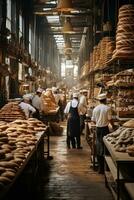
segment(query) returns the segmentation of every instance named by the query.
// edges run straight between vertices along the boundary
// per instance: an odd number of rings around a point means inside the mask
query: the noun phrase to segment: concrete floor
[[[49,153],[53,156],[53,160],[47,162],[48,166],[49,165],[44,177],[41,177],[42,181],[41,182],[42,187],[40,187],[41,191],[38,199],[47,200],[104,200],[114,200],[109,190],[105,187],[104,180],[104,176],[100,175],[96,172],[91,169],[90,164],[90,157],[89,159],[90,152],[89,147],[85,140],[85,136],[82,136],[82,144],[83,148],[82,150],[74,149],[67,149],[66,144],[66,132],[65,123],[63,123],[64,129],[63,136],[50,136],[50,146],[51,152]]]

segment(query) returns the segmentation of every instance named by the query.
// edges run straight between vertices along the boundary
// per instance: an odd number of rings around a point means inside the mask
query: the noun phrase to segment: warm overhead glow
[[[50,8],[43,8],[43,11],[50,11],[52,9]]]
[[[72,1],[73,0],[59,0],[58,3],[56,10],[59,11],[64,12],[68,12],[76,9],[73,8]]]
[[[56,3],[56,1],[49,1],[44,4],[51,4],[55,5]]]
[[[74,31],[69,17],[67,18],[66,18],[62,31],[64,33],[71,34],[76,32]]]

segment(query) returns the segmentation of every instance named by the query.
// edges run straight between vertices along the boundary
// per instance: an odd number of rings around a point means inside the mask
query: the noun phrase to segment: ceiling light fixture
[[[72,0],[59,0],[58,3],[56,10],[62,12],[69,12],[75,10],[73,7]]]
[[[71,21],[69,17],[66,18],[63,28],[62,29],[62,30],[63,33],[72,34],[76,32],[73,30],[73,25],[72,27]]]

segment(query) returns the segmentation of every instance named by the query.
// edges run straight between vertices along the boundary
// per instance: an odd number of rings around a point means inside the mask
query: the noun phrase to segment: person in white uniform
[[[70,147],[70,143],[71,141],[72,148],[82,149],[81,145],[80,132],[80,122],[79,109],[78,94],[76,93],[73,94],[73,99],[68,103],[64,111],[65,114],[68,114],[67,127],[67,145],[69,149]]]
[[[43,91],[43,90],[44,89],[38,88],[35,95],[34,95],[32,99],[32,103],[33,107],[37,110],[36,111],[33,115],[33,117],[38,118],[36,119],[40,119],[40,113],[42,109],[41,95]]]
[[[26,118],[27,119],[36,112],[36,109],[31,105],[30,104],[30,100],[29,96],[25,95],[23,97],[23,101],[19,104],[20,108],[24,111]]]
[[[98,172],[102,174],[104,173],[104,148],[103,137],[109,133],[109,129],[108,126],[110,122],[112,126],[113,125],[112,120],[111,112],[111,108],[105,104],[108,104],[106,99],[107,97],[105,93],[101,93],[103,94],[98,95],[98,99],[100,102],[100,104],[94,108],[91,121],[92,120],[96,125],[96,134],[97,132],[96,141],[96,149],[97,153],[98,167]]]

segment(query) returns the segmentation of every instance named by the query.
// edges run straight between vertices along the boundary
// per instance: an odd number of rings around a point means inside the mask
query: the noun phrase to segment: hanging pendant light
[[[67,17],[64,24],[62,31],[63,33],[72,34],[76,32],[73,30],[73,25],[72,27],[71,21],[69,17]]]
[[[74,9],[72,4],[72,0],[59,0],[58,3],[56,10],[59,11],[64,12],[68,12],[76,10]]]

